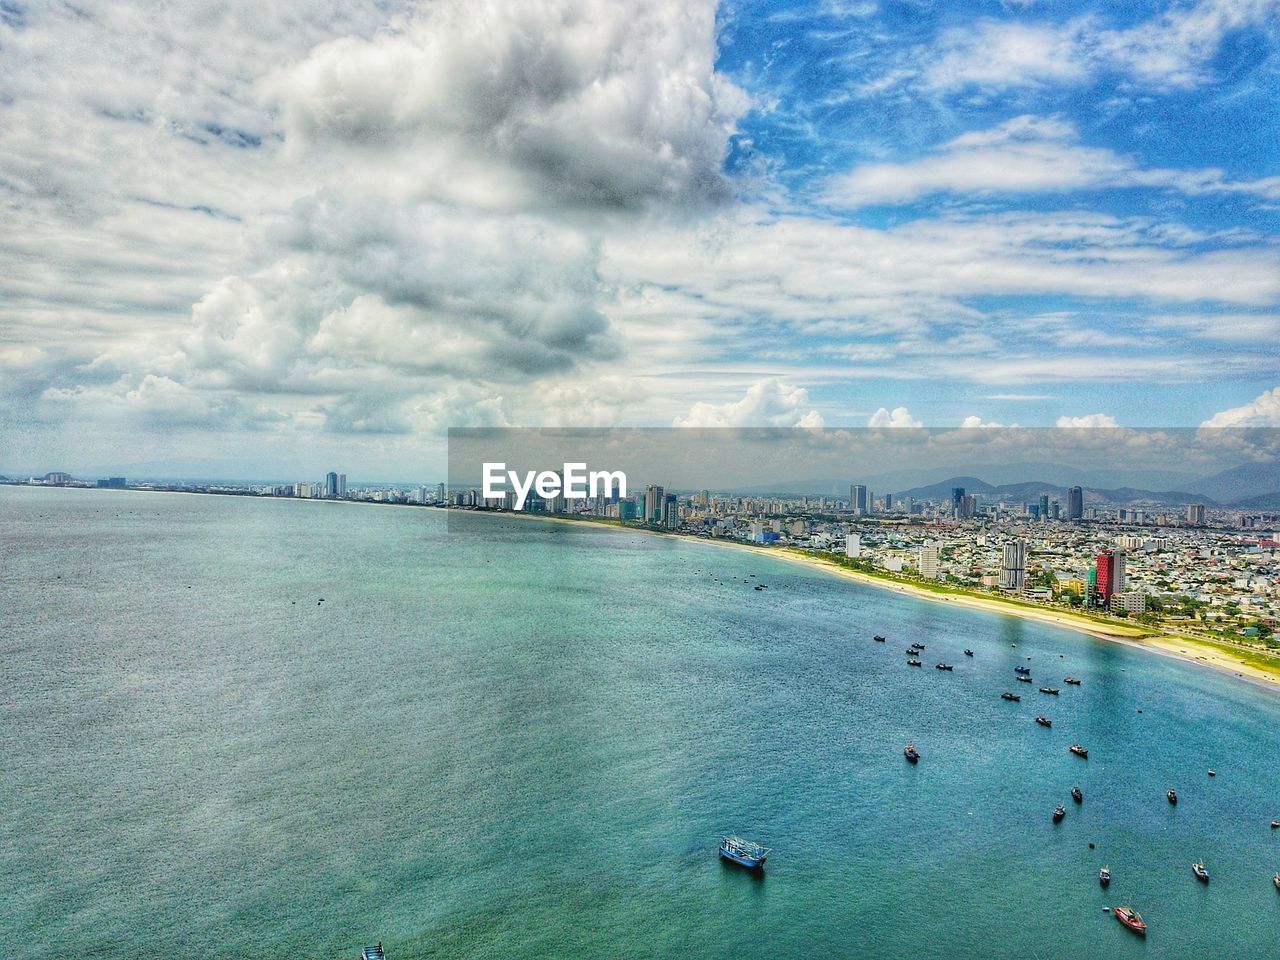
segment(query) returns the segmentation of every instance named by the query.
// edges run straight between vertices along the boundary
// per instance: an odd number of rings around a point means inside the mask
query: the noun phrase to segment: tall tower
[[[1026,541],[1020,539],[1005,543],[1003,547],[1002,563],[1000,574],[1000,588],[1005,590],[1020,591],[1025,590],[1026,552]]]
[[[1073,521],[1081,520],[1083,516],[1083,492],[1081,486],[1070,486],[1067,492],[1067,519]]]
[[[324,495],[325,499],[336,499],[338,496],[338,473],[330,471],[326,476],[325,483],[325,491]]]
[[[865,515],[868,511],[868,491],[866,486],[861,484],[855,484],[850,486],[850,504],[852,512],[858,515]]]

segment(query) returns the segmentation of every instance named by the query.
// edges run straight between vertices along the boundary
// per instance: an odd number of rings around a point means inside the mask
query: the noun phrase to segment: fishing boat
[[[1273,880],[1274,884],[1279,891],[1280,889],[1280,872],[1278,872],[1274,875]]]
[[[1215,771],[1211,769],[1208,772],[1208,776],[1211,777],[1216,777],[1216,771]]]
[[[1005,692],[1001,694],[1001,698],[1008,701],[1016,702],[1020,702],[1021,696],[1009,692]]]
[[[1083,794],[1081,788],[1078,786],[1073,786],[1071,793],[1072,799],[1078,804],[1083,802]]]
[[[918,667],[922,666],[922,662],[918,659],[909,659],[906,661],[908,666]]]
[[[1070,746],[1068,751],[1078,756],[1087,759],[1088,757],[1088,750],[1084,748],[1078,743]]]
[[[1171,805],[1176,805],[1178,801],[1178,797],[1174,789],[1170,788],[1166,794],[1168,801]]]
[[[1019,675],[1016,679],[1020,682],[1031,683],[1035,682],[1030,676],[1026,675]]]
[[[975,655],[971,649],[966,649],[963,651],[965,656],[973,657]]]
[[[1055,695],[1059,695],[1060,691],[1058,688],[1048,687],[1040,687],[1038,691],[1044,694]]]
[[[1280,829],[1280,820],[1272,820],[1271,823],[1271,829]]]
[[[1111,873],[1108,866],[1104,866],[1099,871],[1098,875],[1100,886],[1105,887],[1109,886],[1111,879]]]
[[[1129,906],[1120,906],[1115,908],[1114,913],[1118,920],[1133,932],[1145,936],[1147,930],[1147,926],[1138,912]]]
[[[1191,868],[1196,878],[1202,882],[1207,884],[1210,878],[1209,873],[1202,860],[1193,863]]]
[[[1039,716],[1035,718],[1035,722],[1040,725],[1048,728],[1052,726],[1052,721],[1048,718],[1043,716]]]
[[[919,650],[922,650],[926,648],[925,644],[917,642],[913,645]]]
[[[946,664],[945,662],[940,662],[935,665],[935,669],[945,671],[953,671],[954,669],[953,665]]]
[[[361,960],[385,960],[385,955],[381,941],[375,945],[364,947],[361,953]]]
[[[875,635],[872,639],[876,642],[885,642],[886,638],[881,635]]]
[[[1023,675],[1029,675],[1031,671],[1030,667],[1022,666],[1018,666],[1014,668],[1015,673]]]
[[[762,869],[770,850],[757,843],[745,840],[736,836],[727,836],[722,839],[718,855],[723,859],[750,869]]]
[[[919,762],[920,754],[914,746],[913,744],[908,744],[904,750],[904,755],[909,762],[914,764]]]
[[[1071,685],[1081,685],[1082,681],[1079,679],[1069,676],[1064,678],[1064,682]]]
[[[1061,822],[1065,817],[1066,813],[1065,806],[1059,805],[1054,811],[1052,817],[1054,823]]]

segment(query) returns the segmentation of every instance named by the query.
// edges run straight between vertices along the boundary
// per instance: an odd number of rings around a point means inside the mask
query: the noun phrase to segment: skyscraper
[[[964,487],[954,487],[951,491],[951,516],[958,518],[965,516],[965,511],[967,506]]]
[[[337,497],[340,499],[345,499],[347,495],[347,479],[345,473],[339,473],[337,480]]]
[[[1049,498],[1047,494],[1041,494],[1038,501],[1038,518],[1043,521],[1049,519]]]
[[[1026,558],[1026,541],[1020,539],[1007,542],[1003,547],[1002,563],[1000,574],[1000,588],[1006,590],[1021,591],[1025,589]]]
[[[336,499],[338,496],[338,477],[337,473],[332,471],[326,474],[324,499]]]
[[[1202,504],[1190,504],[1187,508],[1187,519],[1188,524],[1201,525],[1205,524],[1205,506]]]
[[[1081,486],[1073,486],[1068,488],[1067,495],[1067,519],[1071,521],[1077,521],[1083,519],[1083,492]]]
[[[1096,605],[1107,606],[1112,596],[1125,590],[1125,552],[1117,550],[1107,550],[1098,555],[1096,559],[1097,567]]]
[[[665,502],[664,497],[664,488],[660,485],[651,484],[646,488],[645,497],[645,506],[644,521],[650,523],[659,524],[663,523],[663,514]]]
[[[919,559],[919,569],[921,576],[927,579],[937,579],[939,571],[939,544],[935,541],[928,541],[920,548]]]
[[[868,511],[868,495],[867,486],[860,484],[855,484],[850,486],[850,506],[852,511],[858,515],[865,515]]]

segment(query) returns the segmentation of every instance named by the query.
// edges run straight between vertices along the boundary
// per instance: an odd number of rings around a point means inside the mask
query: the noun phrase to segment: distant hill
[[[1280,489],[1280,462],[1252,462],[1225,470],[1187,485],[1184,489],[1202,494],[1222,503],[1234,503],[1245,499],[1269,494]]]
[[[1280,491],[1273,492],[1249,497],[1242,500],[1231,502],[1231,507],[1249,510],[1273,510],[1280,511]]]
[[[952,487],[964,487],[967,493],[979,493],[990,499],[1003,499],[1014,502],[1033,502],[1043,494],[1057,500],[1065,510],[1068,487],[1042,481],[1031,481],[993,485],[973,476],[957,476],[942,482],[899,492],[894,496],[904,498],[909,497],[919,500],[949,500]],[[1085,501],[1121,504],[1145,501],[1167,505],[1174,504],[1202,503],[1208,506],[1216,506],[1215,501],[1205,495],[1183,491],[1156,491],[1126,486],[1111,488],[1083,486]]]
[[[966,494],[995,492],[996,487],[974,476],[955,476],[946,480],[901,491],[893,491],[895,499],[910,497],[919,500],[949,500],[953,489],[958,487],[964,489]]]

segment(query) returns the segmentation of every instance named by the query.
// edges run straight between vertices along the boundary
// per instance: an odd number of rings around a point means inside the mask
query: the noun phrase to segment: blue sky
[[[299,473],[344,460],[400,476],[439,465],[448,426],[629,425],[1280,425],[1280,146],[1280,0],[1112,4],[1034,2],[606,0],[301,2],[285,11],[244,0],[74,10],[59,3],[3,0],[0,13],[0,327],[0,469],[191,458]]]

